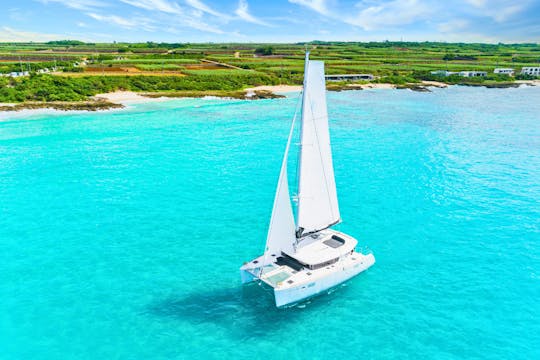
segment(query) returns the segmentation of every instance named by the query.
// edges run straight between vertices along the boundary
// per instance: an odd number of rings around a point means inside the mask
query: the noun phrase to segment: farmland
[[[237,92],[247,87],[261,85],[290,84],[302,84],[304,52],[306,48],[311,50],[311,59],[325,60],[327,74],[347,74],[362,73],[373,74],[376,82],[398,84],[413,84],[425,80],[435,80],[452,84],[475,84],[512,83],[516,79],[505,75],[494,75],[493,70],[498,67],[514,68],[517,74],[522,67],[540,66],[540,44],[481,44],[418,42],[375,42],[363,43],[317,42],[293,44],[188,44],[128,43],[94,44],[75,41],[56,41],[45,43],[0,43],[0,74],[23,73],[28,76],[14,77],[0,76],[0,102],[57,101],[83,101],[98,93],[122,90],[145,92],[171,92],[200,93],[206,91],[220,92],[226,96],[228,92]],[[435,70],[462,71],[486,71],[488,76],[480,78],[441,77],[430,74]]]

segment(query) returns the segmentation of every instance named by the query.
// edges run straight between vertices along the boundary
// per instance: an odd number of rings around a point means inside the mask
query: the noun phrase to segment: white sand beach
[[[396,86],[392,84],[382,83],[370,83],[366,84],[352,84],[348,86],[364,89],[394,89],[397,87]]]
[[[516,83],[528,85],[533,86],[540,86],[540,79],[536,79],[538,80],[516,80]]]
[[[94,98],[108,101],[114,103],[122,104],[137,103],[155,101],[162,101],[167,98],[152,98],[143,96],[135,92],[129,91],[116,91],[116,92],[97,94],[94,97]]]
[[[279,93],[296,92],[301,91],[303,87],[299,85],[271,85],[267,86],[259,86],[245,89],[246,92],[263,91],[270,91],[274,93]]]
[[[437,87],[441,88],[445,88],[449,86],[448,84],[442,82],[434,81],[421,81],[422,85],[429,86]]]
[[[296,92],[301,91],[303,87],[299,85],[273,85],[269,86],[259,86],[245,89],[247,93],[257,91],[270,91],[274,93],[279,93]],[[353,84],[347,85],[353,88],[366,89],[393,89],[397,87],[393,84],[373,83],[369,83],[367,84]]]

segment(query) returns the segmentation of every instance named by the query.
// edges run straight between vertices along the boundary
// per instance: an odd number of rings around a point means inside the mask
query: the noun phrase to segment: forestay
[[[340,215],[338,205],[331,152],[327,110],[324,68],[324,63],[320,61],[308,61],[306,56],[302,113],[301,148],[300,156],[297,218],[298,226],[298,236],[324,229],[340,221]]]

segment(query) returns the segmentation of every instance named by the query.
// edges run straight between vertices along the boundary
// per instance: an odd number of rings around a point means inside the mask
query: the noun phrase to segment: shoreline
[[[168,101],[172,99],[199,98],[211,97],[229,99],[255,100],[260,99],[283,98],[284,94],[302,91],[302,85],[262,85],[241,90],[225,91],[185,91],[149,92],[117,91],[109,93],[96,94],[87,101],[73,102],[33,102],[11,103],[0,103],[0,114],[12,113],[44,111],[99,111],[121,109],[133,104]],[[490,88],[503,88],[527,86],[540,86],[540,80],[517,80],[511,83],[491,84],[450,84],[434,81],[423,81],[419,83],[399,85],[383,83],[347,84],[327,84],[327,91],[373,90],[374,89],[386,90],[399,89],[408,89],[421,92],[430,92],[429,87],[442,88],[447,88],[451,86],[474,86]]]
[[[0,103],[0,113],[11,112],[18,112],[24,110],[41,110],[46,109],[60,111],[96,111],[123,108],[124,104],[112,102],[100,99],[91,99],[86,101],[72,101],[74,102],[66,101],[44,102],[35,101],[16,103]]]
[[[141,95],[138,93],[130,91],[117,91],[109,93],[103,93],[94,95],[93,98],[99,100],[122,105],[130,104],[135,103],[146,102],[150,100],[157,100],[155,99],[150,99]]]
[[[246,94],[258,92],[256,91],[267,91],[271,92],[275,94],[283,93],[298,92],[302,90],[304,86],[300,85],[262,85],[264,86],[260,86],[248,88],[245,89],[246,93]]]

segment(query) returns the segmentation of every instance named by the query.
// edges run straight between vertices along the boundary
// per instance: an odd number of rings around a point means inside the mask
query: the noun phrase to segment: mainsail
[[[307,60],[310,54],[306,54],[302,111],[301,147],[300,156],[297,217],[298,227],[297,237],[324,229],[340,221],[340,216],[337,197],[331,153],[327,111],[324,66],[324,62]]]

